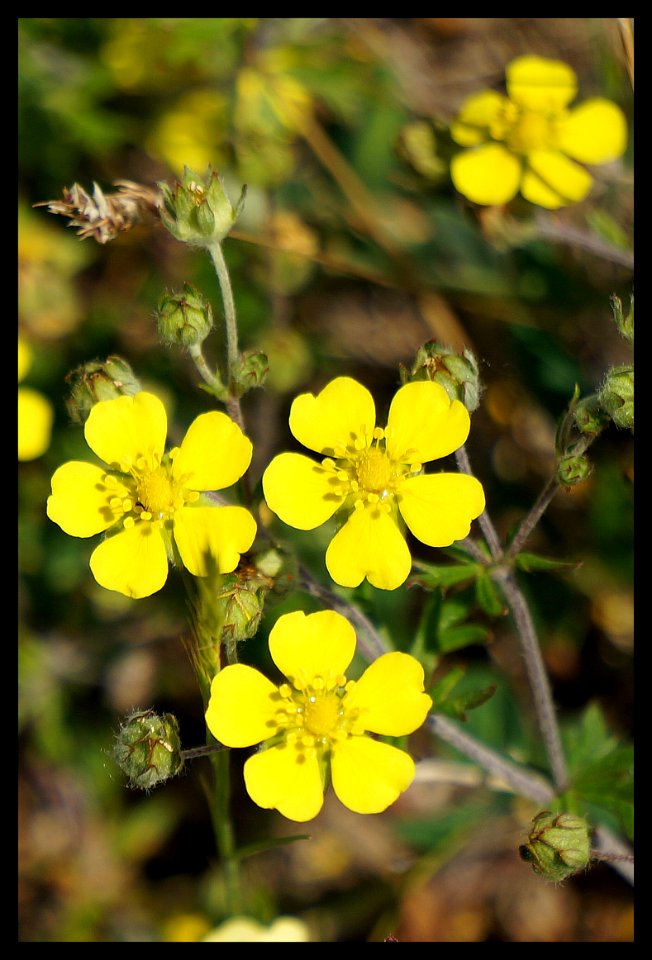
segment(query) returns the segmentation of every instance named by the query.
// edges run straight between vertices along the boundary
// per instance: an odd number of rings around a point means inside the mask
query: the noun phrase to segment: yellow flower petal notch
[[[204,491],[224,489],[237,481],[248,468],[252,455],[252,443],[226,414],[214,411],[196,417],[180,446],[165,453],[168,420],[161,400],[146,391],[94,404],[85,423],[85,438],[90,448],[106,466],[78,461],[65,463],[54,472],[47,508],[48,516],[71,536],[89,537],[106,531],[106,539],[95,548],[89,563],[99,585],[134,598],[143,598],[160,590],[166,582],[169,562],[180,562],[195,576],[207,576],[210,559],[219,573],[233,572],[242,554],[252,546],[257,527],[251,513],[241,506],[219,506],[201,496]]]
[[[292,433],[303,444],[323,457],[319,462],[299,453],[280,453],[271,462],[263,475],[263,489],[268,507],[284,522],[300,530],[314,530],[338,512],[345,519],[326,551],[326,565],[333,580],[343,586],[356,587],[366,578],[379,589],[394,590],[406,581],[411,569],[411,558],[404,534],[405,525],[422,543],[441,548],[467,536],[471,522],[483,512],[486,498],[477,478],[455,473],[423,474],[423,464],[446,456],[464,445],[471,425],[468,410],[459,400],[451,400],[443,386],[431,381],[410,382],[400,388],[391,403],[386,427],[377,426],[374,400],[368,390],[352,378],[340,377],[330,382],[318,395],[302,394],[293,401],[289,420]]]
[[[281,615],[270,632],[269,646],[272,659],[287,680],[277,686],[255,669],[240,663],[227,666],[214,678],[205,719],[215,739],[230,747],[262,746],[244,764],[245,785],[252,800],[262,808],[277,810],[288,819],[304,823],[320,813],[329,779],[339,800],[356,813],[380,813],[390,806],[411,783],[416,769],[408,753],[369,735],[404,736],[421,727],[433,703],[424,690],[424,670],[415,658],[402,652],[388,652],[372,663],[357,682],[345,676],[355,654],[356,634],[346,617],[328,610],[305,615],[302,611]]]
[[[611,101],[598,97],[590,99],[573,108],[569,107],[577,92],[577,78],[572,68],[564,62],[526,54],[511,62],[506,69],[506,96],[491,90],[480,91],[466,99],[450,129],[453,140],[465,148],[451,162],[451,176],[456,190],[479,205],[499,205],[507,203],[519,193],[532,203],[553,209],[584,200],[592,187],[593,177],[581,164],[603,164],[616,159],[624,153],[627,141],[627,124],[622,110]]]

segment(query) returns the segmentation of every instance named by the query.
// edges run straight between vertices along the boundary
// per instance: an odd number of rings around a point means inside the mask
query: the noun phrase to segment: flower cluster
[[[605,98],[594,97],[569,110],[569,105],[577,93],[577,77],[572,68],[564,62],[527,54],[512,61],[506,69],[506,96],[494,90],[484,90],[470,96],[463,104],[451,128],[452,139],[467,148],[452,159],[451,176],[456,189],[473,202],[484,205],[506,204],[519,192],[532,203],[552,209],[583,200],[591,188],[594,179],[582,164],[603,164],[621,156],[626,148],[627,130],[625,117],[618,106]]]
[[[273,661],[287,680],[277,686],[257,670],[240,662],[226,667],[214,678],[205,722],[216,739],[230,747],[264,746],[247,760],[243,769],[247,791],[256,804],[264,808],[276,809],[290,820],[304,822],[314,818],[322,808],[325,787],[330,779],[338,799],[352,811],[369,814],[384,811],[411,783],[416,768],[409,754],[368,734],[396,737],[414,732],[423,722],[433,703],[424,690],[424,670],[415,658],[400,652],[389,652],[373,662],[356,683],[345,676],[355,653],[356,637],[350,622],[335,611],[322,611],[307,615],[301,611],[280,616],[269,634],[269,648]]]
[[[319,463],[300,453],[284,452],[274,458],[263,475],[263,488],[268,507],[286,523],[301,530],[314,530],[339,512],[345,519],[326,551],[326,565],[333,580],[346,587],[357,587],[365,577],[377,588],[392,590],[404,583],[411,569],[411,557],[403,532],[405,525],[418,540],[433,547],[444,547],[468,535],[471,521],[483,513],[485,502],[482,486],[475,477],[457,473],[423,474],[423,464],[451,454],[465,443],[470,429],[469,412],[459,400],[451,400],[442,385],[431,381],[409,382],[399,389],[390,406],[386,427],[377,426],[375,404],[368,390],[352,378],[340,377],[330,382],[318,395],[304,394],[293,400],[289,427],[297,440],[323,457]]]
[[[228,415],[215,411],[200,415],[193,421],[180,446],[165,453],[167,418],[163,403],[151,393],[142,391],[133,396],[123,396],[94,404],[83,428],[88,446],[107,466],[73,460],[59,467],[52,478],[52,492],[47,505],[48,516],[70,535],[87,538],[106,530],[107,536],[91,555],[90,566],[96,580],[104,587],[134,598],[144,598],[161,589],[167,580],[169,561],[180,561],[194,576],[206,576],[211,558],[218,572],[232,572],[256,536],[256,523],[249,511],[239,506],[220,506],[202,497],[202,492],[230,487],[244,474],[252,458],[252,444]]]

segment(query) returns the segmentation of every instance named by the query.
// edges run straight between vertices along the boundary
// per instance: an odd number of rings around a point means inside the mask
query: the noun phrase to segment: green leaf
[[[440,652],[445,653],[451,652],[473,644],[482,644],[486,643],[489,635],[489,629],[480,625],[469,624],[461,626],[449,628],[440,632],[438,640],[438,648]]]
[[[491,686],[470,690],[459,696],[445,702],[440,711],[463,721],[467,721],[467,711],[481,706],[493,697],[497,689],[496,684]]]
[[[478,563],[464,563],[456,565],[423,565],[422,572],[411,580],[428,589],[444,588],[473,579],[483,569]]]
[[[609,731],[600,707],[594,703],[589,705],[577,721],[564,729],[563,736],[571,777],[570,789],[574,797],[614,815],[630,838],[633,834],[633,814],[634,796],[633,773],[633,745],[619,742]]]
[[[485,571],[477,577],[475,586],[476,594],[476,598],[480,606],[487,615],[493,617],[503,616],[506,610],[505,605],[497,589],[487,573]]]
[[[555,559],[543,557],[533,553],[525,552],[521,552],[516,557],[514,562],[517,567],[525,572],[548,571],[556,570],[565,568],[570,569],[579,567],[582,564],[571,561],[563,561]]]
[[[432,698],[436,708],[438,710],[452,691],[458,684],[464,676],[466,671],[465,667],[461,666],[455,666],[430,689],[429,693]]]

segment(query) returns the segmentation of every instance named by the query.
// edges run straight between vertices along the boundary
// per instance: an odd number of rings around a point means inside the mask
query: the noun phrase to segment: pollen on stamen
[[[359,485],[357,480],[352,480],[350,483],[351,490],[356,493],[359,492]]]
[[[333,469],[335,466],[335,462],[332,458],[328,457],[322,460],[322,466],[328,469]]]
[[[292,690],[289,684],[283,683],[278,689],[280,696],[285,699],[290,699],[292,694]]]
[[[379,440],[383,439],[385,433],[384,429],[379,427],[375,427],[372,434],[374,439]]]
[[[411,463],[410,464],[410,473],[415,474],[419,473],[422,469],[422,464],[418,462],[413,462]]]
[[[354,504],[355,511],[356,510],[363,510],[364,508],[364,503],[362,499],[357,499]]]
[[[133,505],[132,500],[128,498],[122,500],[121,506],[124,512],[128,512],[132,509]]]
[[[319,691],[323,690],[325,685],[323,678],[318,676],[313,679],[312,685],[315,690]]]
[[[362,437],[356,437],[354,444],[355,450],[359,451],[365,448],[367,445],[366,439]]]
[[[343,470],[338,470],[336,474],[337,477],[340,481],[345,482],[349,479],[349,476],[347,472]]]
[[[148,521],[152,519],[152,514],[148,511],[143,511],[140,515],[140,519],[143,520]]]
[[[135,521],[133,517],[128,517],[123,520],[123,525],[125,529],[130,529],[134,527],[135,525]]]
[[[199,498],[201,494],[197,491],[193,490],[187,492],[186,497],[186,501],[190,503],[195,503]]]
[[[374,504],[378,502],[380,498],[379,498],[378,494],[372,492],[367,494],[367,498],[370,503]]]
[[[349,680],[349,681],[345,683],[345,691],[347,694],[351,692],[355,687],[356,685],[356,681],[354,680]],[[346,678],[345,677],[342,679],[346,681]]]

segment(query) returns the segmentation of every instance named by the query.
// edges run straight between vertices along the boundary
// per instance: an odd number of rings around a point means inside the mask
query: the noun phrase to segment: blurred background
[[[199,939],[222,918],[220,873],[197,760],[184,775],[147,795],[129,790],[109,753],[121,718],[134,707],[175,713],[185,748],[204,742],[202,706],[183,641],[188,625],[184,594],[174,573],[161,593],[137,602],[99,588],[87,567],[93,543],[68,537],[44,515],[52,472],[65,460],[87,458],[82,429],[68,417],[66,375],[82,363],[118,353],[168,406],[173,437],[210,406],[189,358],[158,343],[155,312],[159,295],[191,281],[221,311],[219,288],[208,257],[175,241],[158,222],[145,223],[101,246],[33,204],[59,198],[74,182],[106,191],[123,178],[151,187],[181,175],[184,164],[203,174],[209,164],[221,173],[233,202],[246,182],[247,204],[225,246],[238,312],[242,348],[265,350],[270,368],[266,389],[247,393],[242,406],[255,453],[250,475],[260,501],[259,477],[272,455],[293,445],[286,420],[292,398],[341,374],[355,376],[374,393],[381,422],[399,382],[399,370],[428,339],[475,352],[485,390],[466,448],[501,537],[515,530],[554,468],[555,428],[575,389],[594,393],[610,367],[631,362],[631,347],[617,332],[609,302],[614,293],[627,305],[632,291],[632,141],[623,160],[595,169],[595,186],[585,202],[552,213],[515,199],[507,217],[469,203],[452,188],[448,164],[456,149],[447,128],[466,95],[484,88],[503,89],[505,67],[514,57],[530,52],[567,61],[579,75],[579,100],[598,95],[614,100],[632,121],[631,24],[614,18],[19,18],[19,334],[25,351],[19,388],[39,395],[45,418],[42,442],[19,462],[19,940],[35,942],[189,941]],[[399,941],[626,941],[632,939],[633,890],[617,872],[603,864],[558,886],[539,880],[516,853],[536,808],[506,792],[490,791],[463,757],[419,734],[416,755],[437,761],[387,814],[358,818],[331,798],[307,831],[253,806],[236,778],[236,827],[240,844],[305,832],[311,836],[245,861],[249,912],[263,920],[290,913],[307,921],[315,941],[381,941],[392,933]],[[557,494],[527,548],[574,565],[525,579],[561,719],[584,752],[626,743],[632,736],[633,556],[633,436],[610,426],[590,450],[594,470],[586,482]],[[462,687],[496,686],[496,695],[468,715],[468,726],[491,747],[545,770],[510,623],[473,606],[462,590],[447,598],[444,613],[449,628],[465,617],[482,629],[467,646],[440,648],[439,669],[464,671]],[[425,601],[419,586],[386,594],[367,586],[350,594],[398,648],[408,648]],[[323,582],[327,530],[310,535],[274,528]],[[283,609],[310,609],[310,598],[292,596],[270,611],[243,659],[263,658],[268,627]],[[628,799],[620,797],[594,810],[594,818],[623,835]],[[217,333],[205,345],[213,362],[224,348]],[[437,552],[413,544],[423,560],[446,562]]]

